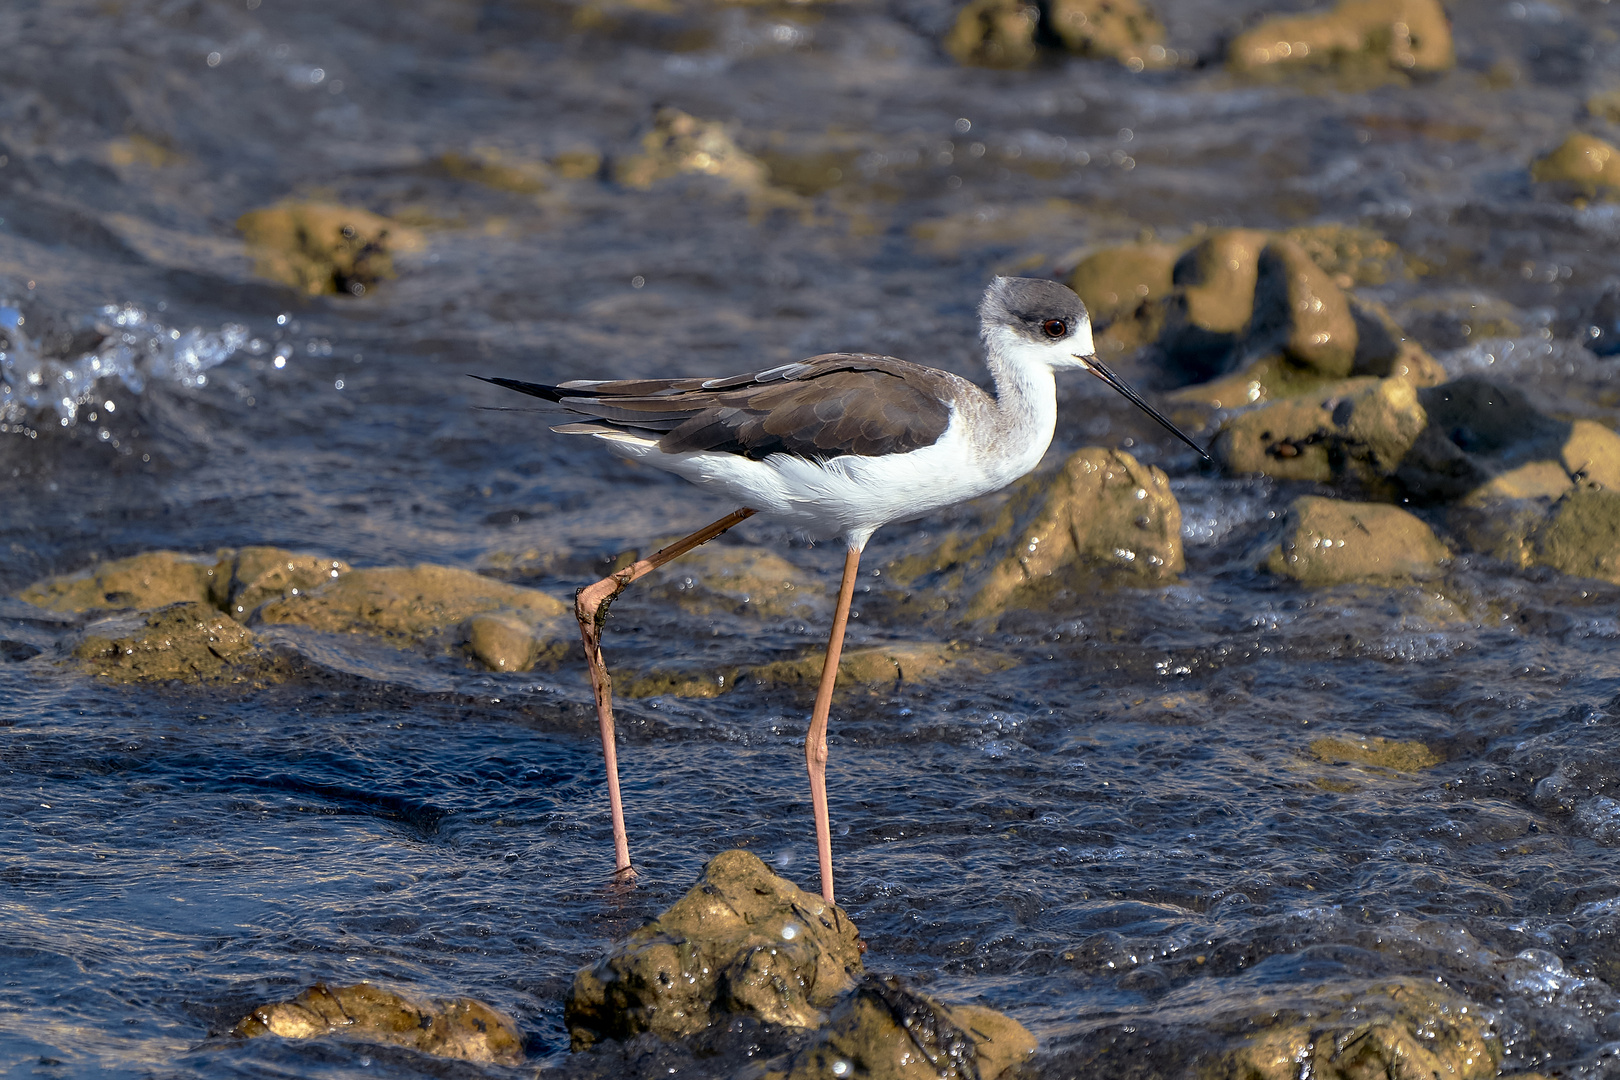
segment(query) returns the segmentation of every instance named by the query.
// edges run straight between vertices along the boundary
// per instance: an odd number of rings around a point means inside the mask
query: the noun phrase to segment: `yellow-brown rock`
[[[617,181],[630,187],[647,188],[658,182],[686,173],[695,173],[719,177],[740,188],[751,190],[764,187],[768,182],[768,171],[761,161],[739,148],[723,122],[701,120],[677,109],[667,107],[657,111],[651,129],[641,138],[642,153],[619,161],[616,171]]]
[[[379,281],[395,277],[393,254],[420,249],[422,240],[418,232],[363,209],[327,203],[288,201],[242,215],[236,222],[256,259],[256,273],[311,295],[346,293],[360,296]]]
[[[1033,63],[1037,56],[1036,33],[1040,15],[1039,7],[1021,0],[970,0],[959,13],[956,22],[943,43],[947,52],[961,64],[998,68],[1023,68]]]
[[[259,608],[258,621],[267,624],[294,624],[328,632],[358,632],[405,640],[421,640],[482,614],[505,613],[534,626],[565,614],[569,610],[562,602],[540,591],[506,584],[468,571],[421,563],[413,567],[354,569],[313,590],[272,600]]]
[[[24,601],[56,611],[74,613],[157,608],[176,603],[208,601],[216,578],[215,559],[187,555],[171,551],[154,551],[103,563],[78,573],[50,578],[27,587],[18,597]]]
[[[1174,579],[1185,567],[1180,535],[1181,513],[1164,472],[1116,449],[1086,448],[1073,454],[1058,473],[1045,482],[1045,501],[1032,522],[1020,533],[1010,552],[992,567],[968,607],[970,619],[991,615],[1012,607],[1040,604],[1060,589],[1085,587],[1084,579],[1102,570],[1156,583]]]
[[[1263,556],[1263,567],[1274,574],[1314,587],[1353,583],[1393,585],[1435,575],[1450,552],[1422,520],[1396,506],[1374,503],[1360,503],[1310,496],[1295,499],[1289,510],[1278,542]]]
[[[432,999],[399,993],[370,983],[333,987],[318,983],[291,1000],[257,1006],[234,1027],[232,1035],[241,1039],[273,1035],[288,1039],[335,1038],[404,1047],[421,1053],[474,1062],[513,1066],[524,1062],[523,1039],[514,1022],[483,1003],[470,998]]]
[[[607,1038],[627,1038],[645,1031],[673,1040],[703,1031],[711,1022],[730,1015],[749,1015],[765,1022],[800,1028],[816,1027],[861,971],[859,934],[841,909],[771,873],[754,854],[734,849],[709,861],[697,885],[661,915],[630,935],[605,958],[577,973],[564,1012],[574,1050],[583,1049]]]
[[[1277,401],[1226,420],[1211,446],[1212,455],[1227,471],[1238,474],[1261,473],[1284,479],[1318,481],[1349,480],[1375,486],[1396,472],[1428,424],[1428,416],[1413,386],[1403,378],[1377,379],[1366,377],[1335,382],[1313,393]]]
[[[1090,254],[1078,264],[1067,281],[1085,304],[1095,331],[1102,335],[1121,323],[1132,324],[1125,335],[1114,331],[1128,349],[1144,344],[1157,334],[1162,317],[1158,307],[1172,290],[1172,271],[1179,254],[1177,247],[1165,244],[1142,244],[1109,248]]]
[[[204,602],[172,604],[144,614],[118,617],[89,625],[73,649],[72,656],[84,662],[89,673],[116,682],[132,683],[177,680],[191,682],[218,680],[247,673],[244,667],[260,657],[252,632]]]
[[[208,598],[215,606],[245,623],[261,604],[270,599],[310,591],[347,572],[350,568],[346,562],[265,546],[251,546],[234,550],[222,550],[209,582]]]
[[[1534,535],[1534,561],[1570,575],[1596,578],[1620,584],[1620,491],[1582,488],[1569,493],[1552,507],[1550,516]]]
[[[497,190],[523,195],[534,195],[546,190],[549,185],[550,170],[544,162],[513,156],[494,147],[480,146],[463,153],[450,152],[440,156],[439,165],[450,177],[479,184]]]
[[[1183,254],[1173,266],[1173,280],[1180,303],[1178,313],[1186,324],[1214,334],[1236,335],[1245,330],[1251,320],[1261,252],[1269,242],[1267,234],[1255,230],[1233,229],[1212,233]]]
[[[1342,71],[1368,65],[1404,73],[1430,73],[1449,70],[1455,62],[1450,26],[1437,0],[1344,0],[1330,11],[1311,15],[1274,17],[1237,36],[1230,45],[1227,62],[1235,70],[1245,72],[1315,68]]]
[[[1036,1039],[1014,1019],[986,1008],[971,1006],[948,1006],[911,988],[892,976],[869,975],[836,1007],[814,1041],[780,1070],[767,1070],[760,1080],[823,1080],[840,1077],[860,1077],[869,1080],[933,1080],[975,1077],[993,1080],[1034,1056]]]
[[[1271,1026],[1213,1064],[1204,1074],[1212,1080],[1295,1080],[1303,1074],[1317,1080],[1366,1080],[1371,1077],[1406,1080],[1486,1080],[1496,1075],[1503,1048],[1484,1010],[1434,983],[1413,981],[1372,986],[1334,995],[1336,999],[1303,1007],[1293,1000],[1264,998],[1256,1002],[1253,1022]]]
[[[1247,333],[1251,347],[1275,343],[1287,358],[1324,376],[1341,378],[1350,375],[1355,361],[1358,332],[1346,297],[1325,271],[1321,270],[1299,246],[1285,239],[1272,239],[1259,255],[1251,323]]]
[[[1288,229],[1281,235],[1302,248],[1316,265],[1329,274],[1343,288],[1370,285],[1381,285],[1408,275],[1406,260],[1399,247],[1374,230],[1359,226],[1338,224],[1322,224]]]
[[[1551,185],[1564,194],[1589,198],[1597,197],[1612,198],[1620,193],[1620,151],[1613,145],[1597,137],[1578,132],[1571,135],[1557,148],[1531,165],[1531,176],[1534,182]]]
[[[734,546],[710,544],[701,547],[650,575],[645,587],[651,595],[674,601],[685,611],[702,616],[721,612],[756,615],[772,618],[809,614],[827,605],[817,579],[774,552],[753,546]]]
[[[1082,56],[1113,59],[1128,65],[1134,70],[1165,66],[1168,53],[1161,47],[1165,37],[1164,26],[1141,0],[1049,0],[1048,15],[1050,28],[1069,51]]]
[[[477,615],[468,620],[464,628],[467,640],[467,649],[491,671],[521,672],[531,670],[542,645],[536,638],[532,628],[524,621],[509,614],[496,613]]]
[[[1445,759],[1421,741],[1391,740],[1376,736],[1366,737],[1330,737],[1315,738],[1309,745],[1310,752],[1321,761],[1329,764],[1347,762],[1407,772],[1416,772],[1439,764]]]
[[[841,689],[859,686],[878,688],[904,683],[917,683],[954,674],[978,674],[1007,668],[1014,662],[1010,657],[963,642],[939,643],[907,642],[848,650],[841,655],[836,686]],[[780,661],[745,670],[737,678],[767,686],[813,688],[819,684],[823,665],[820,651],[798,660]]]

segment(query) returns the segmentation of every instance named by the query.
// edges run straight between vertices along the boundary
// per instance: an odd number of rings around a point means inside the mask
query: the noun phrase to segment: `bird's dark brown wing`
[[[599,428],[656,437],[665,452],[718,451],[758,460],[777,453],[820,459],[844,455],[876,456],[919,449],[935,442],[944,431],[958,386],[949,374],[894,358],[860,354],[826,354],[770,370],[722,379],[629,380],[620,382],[574,382],[552,387],[497,378],[489,381],[556,402]]]

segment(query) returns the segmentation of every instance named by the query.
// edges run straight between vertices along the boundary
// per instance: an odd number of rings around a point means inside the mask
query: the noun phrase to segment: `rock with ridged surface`
[[[1449,21],[1437,0],[1344,0],[1331,10],[1307,15],[1273,17],[1234,38],[1228,49],[1228,64],[1233,70],[1250,73],[1323,69],[1345,74],[1381,71],[1417,74],[1446,71],[1456,64]]]
[[[1292,502],[1277,542],[1263,555],[1262,566],[1273,574],[1315,587],[1354,583],[1393,585],[1434,576],[1451,553],[1422,520],[1395,506],[1306,496]]]

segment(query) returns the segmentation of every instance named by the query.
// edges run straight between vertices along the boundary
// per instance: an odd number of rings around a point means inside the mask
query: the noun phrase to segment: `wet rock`
[[[1354,583],[1393,585],[1436,575],[1440,565],[1451,553],[1424,522],[1400,508],[1384,504],[1360,503],[1308,496],[1296,499],[1290,507],[1279,541],[1263,554],[1262,568],[1312,587]]]
[[[727,1016],[739,1014],[790,1027],[811,1028],[822,1024],[824,1011],[840,997],[861,972],[859,935],[842,910],[772,874],[755,855],[734,849],[711,859],[696,885],[669,909],[618,945],[607,957],[577,973],[564,1012],[574,1050],[582,1049],[608,1038],[622,1039],[647,1031],[672,1040],[692,1035]]]
[[[545,593],[496,581],[468,571],[422,563],[413,567],[353,569],[315,589],[268,602],[259,609],[257,621],[266,624],[295,624],[326,632],[359,632],[417,642],[483,614],[503,613],[525,621],[529,625],[546,623],[568,612],[567,606]]]
[[[619,161],[614,171],[619,184],[643,189],[680,175],[691,174],[715,176],[747,196],[752,213],[777,208],[805,210],[808,205],[801,197],[771,185],[769,169],[761,160],[739,147],[724,122],[703,120],[667,106],[657,111],[650,129],[641,139],[641,153]]]
[[[1116,60],[1135,70],[1166,66],[1171,57],[1163,47],[1164,27],[1142,0],[1054,0],[1043,8],[1017,0],[972,0],[962,10],[944,42],[945,49],[960,63],[986,67],[1009,68],[1027,67],[1038,58],[1040,38],[1047,35],[1078,55]]]
[[[1326,69],[1346,75],[1381,70],[1415,74],[1448,71],[1455,62],[1450,26],[1437,0],[1344,0],[1330,11],[1311,15],[1274,17],[1237,36],[1230,45],[1227,62],[1233,70],[1249,73],[1306,69]]]
[[[403,994],[368,983],[354,985],[333,987],[319,983],[289,1001],[271,1003],[254,1008],[230,1033],[237,1038],[251,1038],[272,1035],[290,1039],[336,1037],[355,1041],[393,1045],[441,1057],[511,1066],[524,1062],[523,1038],[513,1022],[483,1003],[470,998],[432,999]]]
[[[993,566],[968,607],[969,618],[986,617],[1014,607],[1041,605],[1059,590],[1084,588],[1084,579],[1101,570],[1155,583],[1172,580],[1186,567],[1180,537],[1181,513],[1164,472],[1116,449],[1086,448],[1073,454],[1058,473],[1044,482],[1044,502],[1033,520],[1019,534],[1009,553]]]
[[[1570,575],[1596,578],[1620,584],[1620,490],[1600,490],[1583,487],[1569,493],[1553,506],[1549,518],[1535,532],[1533,541],[1534,561]]]
[[[731,668],[714,672],[654,671],[615,682],[615,694],[621,697],[632,699],[662,696],[703,699],[718,697],[734,688],[738,680],[738,669]]]
[[[813,576],[773,552],[753,547],[736,547],[710,544],[699,548],[652,575],[647,584],[649,594],[676,602],[683,610],[695,615],[732,614],[752,614],[772,618],[811,614],[825,606],[822,588]]]
[[[1174,295],[1167,301],[1165,327],[1160,343],[1171,362],[1198,381],[1222,370],[1236,350],[1253,314],[1260,253],[1267,244],[1267,234],[1253,230],[1222,230],[1205,238],[1178,258],[1173,270]]]
[[[504,614],[481,614],[468,620],[465,627],[467,649],[491,671],[528,671],[533,667],[541,645],[528,625],[520,619]]]
[[[1521,336],[1524,332],[1518,320],[1518,312],[1507,302],[1472,291],[1439,291],[1414,298],[1403,305],[1400,311],[1402,323],[1412,335],[1430,348],[1442,350],[1455,349],[1485,338]]]
[[[217,575],[215,559],[187,555],[171,551],[153,551],[104,563],[78,573],[50,578],[32,585],[19,594],[20,600],[55,611],[76,613],[103,610],[153,609],[176,603],[208,601]]]
[[[1347,298],[1326,272],[1318,267],[1301,247],[1287,240],[1274,239],[1261,250],[1256,267],[1252,318],[1246,334],[1252,348],[1276,345],[1286,357],[1301,366],[1330,378],[1350,375],[1356,356],[1358,333]]]
[[[245,623],[260,605],[271,599],[310,591],[349,571],[349,565],[342,561],[265,546],[252,546],[234,550],[221,550],[209,581],[208,599],[217,607]]]
[[[1402,464],[1428,424],[1428,417],[1412,384],[1403,377],[1383,379],[1355,378],[1332,384],[1316,393],[1277,401],[1228,419],[1211,445],[1211,454],[1231,473],[1262,473],[1284,479],[1346,482],[1379,491]]]
[[[1600,198],[1609,199],[1620,196],[1620,149],[1597,137],[1578,132],[1571,135],[1557,148],[1533,163],[1530,170],[1532,180],[1566,197]]]
[[[835,1009],[810,1046],[797,1054],[784,1068],[766,1070],[759,1080],[821,1080],[840,1077],[866,1077],[872,1080],[926,1080],[978,1078],[994,1080],[1033,1056],[1037,1044],[1033,1036],[1014,1020],[992,1010],[974,1006],[947,1006],[909,987],[893,976],[868,975]]]
[[[873,688],[891,687],[900,683],[917,683],[951,675],[980,674],[1009,667],[1015,662],[1005,655],[961,642],[941,643],[914,643],[847,650],[841,655],[836,686],[843,690],[855,685]],[[781,661],[745,670],[737,679],[770,686],[814,688],[819,684],[824,660],[820,651],[799,660]]]
[[[1394,475],[1407,492],[1424,501],[1458,500],[1490,481],[1492,477],[1538,458],[1557,458],[1557,446],[1568,433],[1569,427],[1538,412],[1519,391],[1475,377],[1465,377],[1439,386],[1418,390],[1418,398],[1430,422],[1411,446]]]
[[[318,202],[287,201],[242,215],[236,224],[256,257],[256,273],[311,295],[347,293],[358,296],[381,280],[394,278],[393,255],[421,248],[421,236],[418,232],[363,209]]]
[[[251,631],[207,604],[195,601],[170,605],[145,614],[117,617],[89,625],[71,651],[91,674],[116,682],[130,683],[176,680],[192,682],[239,678],[254,674],[262,655]]]
[[[1442,763],[1444,759],[1423,742],[1390,740],[1380,737],[1349,738],[1325,737],[1313,740],[1309,745],[1310,753],[1325,763],[1347,762],[1407,772],[1419,771]]]
[[[1414,982],[1376,985],[1360,992],[1340,995],[1340,1000],[1303,1003],[1268,1001],[1256,1003],[1256,1022],[1276,1024],[1225,1055],[1205,1073],[1212,1080],[1290,1080],[1303,1075],[1322,1080],[1362,1080],[1371,1076],[1400,1080],[1484,1080],[1495,1075],[1504,1051],[1483,1010],[1434,984]]]
[[[1354,286],[1381,285],[1405,277],[1410,273],[1405,256],[1397,246],[1375,231],[1364,227],[1338,224],[1326,224],[1288,229],[1281,235],[1302,248],[1314,264],[1330,275],[1341,288],[1349,289]]]
[[[1162,46],[1165,36],[1164,26],[1141,0],[1050,0],[1047,11],[1050,28],[1069,51],[1082,56],[1114,59],[1136,70],[1166,66],[1167,54]]]
[[[1099,349],[1114,345],[1113,351],[1133,350],[1157,337],[1163,321],[1162,302],[1172,291],[1172,271],[1179,254],[1177,247],[1165,244],[1142,244],[1110,248],[1090,254],[1077,265],[1068,278],[1068,284],[1082,299],[1090,316]]]
[[[1605,357],[1620,354],[1620,286],[1610,286],[1597,300],[1584,321],[1586,325],[1582,329],[1585,346],[1596,355]]]
[[[551,171],[544,162],[514,157],[494,147],[480,146],[463,153],[450,152],[442,155],[438,161],[440,168],[452,178],[479,184],[497,190],[522,195],[533,195],[545,191],[549,186]]]

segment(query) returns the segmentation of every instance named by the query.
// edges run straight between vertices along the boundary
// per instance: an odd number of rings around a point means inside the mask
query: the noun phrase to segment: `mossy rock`
[[[1136,70],[1166,66],[1168,54],[1162,47],[1166,29],[1149,7],[1140,0],[1050,0],[1046,13],[1049,28],[1070,52],[1083,56],[1117,60]]]
[[[1551,508],[1550,516],[1534,535],[1534,562],[1574,576],[1597,578],[1620,585],[1620,490],[1601,490],[1583,487],[1569,493]]]
[[[1072,270],[1067,283],[1084,301],[1101,349],[1106,341],[1118,343],[1114,351],[1133,350],[1157,337],[1163,321],[1162,302],[1172,291],[1172,271],[1180,251],[1169,244],[1140,244],[1109,248],[1089,254]]]
[[[811,1044],[782,1067],[767,1069],[759,1080],[824,1080],[829,1077],[861,1077],[873,1080],[938,1080],[942,1077],[997,1079],[1033,1057],[1037,1045],[1033,1035],[1011,1018],[983,1006],[948,1006],[891,976],[869,975],[836,1007]]]
[[[1425,430],[1429,419],[1412,384],[1400,376],[1382,380],[1368,377],[1335,382],[1310,394],[1274,402],[1226,420],[1212,444],[1211,453],[1227,471],[1236,474],[1262,473],[1284,479],[1324,482],[1347,481],[1375,489],[1398,469],[1415,442]]]
[[[272,599],[311,591],[348,572],[351,568],[343,561],[265,546],[250,546],[234,550],[226,549],[220,552],[210,582],[208,598],[214,605],[240,621],[247,622],[260,605]]]
[[[1227,367],[1252,319],[1260,255],[1268,241],[1267,234],[1256,230],[1232,229],[1212,233],[1184,252],[1174,265],[1172,275],[1174,294],[1166,300],[1164,327],[1159,343],[1171,362],[1198,381]]]
[[[1245,335],[1251,347],[1275,345],[1292,362],[1328,377],[1349,376],[1356,360],[1358,329],[1345,294],[1298,244],[1276,237],[1262,248],[1257,262],[1251,323]]]
[[[1620,192],[1620,150],[1604,140],[1584,133],[1573,133],[1558,147],[1531,165],[1531,179],[1537,183],[1547,185],[1567,196],[1574,197],[1614,199]]]
[[[73,613],[138,609],[149,610],[177,603],[208,602],[216,585],[218,558],[187,555],[171,551],[153,551],[100,564],[79,573],[49,578],[31,585],[18,595],[23,601],[58,612]]]
[[[1456,64],[1449,22],[1437,0],[1344,0],[1330,11],[1310,15],[1273,17],[1234,38],[1228,49],[1228,65],[1233,70],[1250,74],[1314,69],[1354,76],[1384,71],[1415,74],[1447,71]]]
[[[771,873],[754,854],[734,849],[713,858],[691,890],[661,915],[630,935],[605,958],[577,972],[564,1012],[574,1050],[585,1049],[604,1039],[624,1039],[647,1031],[670,1040],[694,1035],[734,1014],[789,1027],[814,1028],[862,971],[859,934],[842,909]]]
[[[465,153],[447,152],[438,159],[438,166],[452,178],[478,184],[492,189],[520,195],[533,195],[543,192],[550,186],[551,170],[544,162],[512,156],[494,147],[483,146],[474,148]]]
[[[1280,235],[1302,248],[1316,265],[1333,277],[1342,288],[1383,285],[1407,276],[1410,272],[1406,259],[1398,246],[1374,230],[1355,225],[1323,224],[1288,229]]]
[[[1355,583],[1397,585],[1439,574],[1441,564],[1451,553],[1422,520],[1395,506],[1306,496],[1292,502],[1277,543],[1266,550],[1261,567],[1278,576],[1290,578],[1310,588]]]
[[[533,626],[524,619],[507,612],[476,614],[462,625],[466,651],[493,672],[522,672],[532,670],[543,657],[552,667],[562,659],[567,647],[562,641],[538,636]]]
[[[1330,736],[1316,739],[1309,744],[1310,753],[1322,762],[1330,764],[1347,762],[1390,769],[1401,772],[1416,772],[1441,764],[1445,759],[1423,742],[1391,740],[1381,737],[1347,738]]]
[[[206,603],[194,601],[169,605],[143,614],[118,617],[89,625],[71,651],[92,675],[122,684],[163,681],[208,682],[237,679],[262,673],[264,655],[257,644],[254,633]]]
[[[505,613],[524,620],[531,626],[563,616],[570,609],[560,601],[540,591],[510,585],[464,570],[421,563],[413,567],[353,569],[311,591],[285,596],[261,606],[256,621],[265,624],[293,624],[327,632],[361,632],[399,640],[420,641],[482,614]]]
[[[1292,1080],[1303,1075],[1319,1080],[1365,1080],[1371,1076],[1397,1080],[1488,1080],[1495,1075],[1505,1052],[1484,1010],[1433,983],[1413,980],[1342,991],[1327,1000],[1296,1002],[1277,995],[1256,1002],[1251,1023],[1264,1028],[1203,1070],[1204,1080]]]
[[[644,584],[649,595],[674,601],[683,610],[693,615],[751,614],[774,619],[814,613],[826,606],[819,582],[812,575],[773,552],[761,548],[706,544],[650,575]]]
[[[369,983],[334,987],[319,983],[290,1000],[257,1006],[234,1027],[231,1034],[239,1039],[273,1035],[290,1040],[333,1037],[362,1042],[391,1045],[445,1058],[508,1066],[524,1063],[523,1037],[512,1020],[483,1003],[470,998],[432,999],[397,992]]]
[[[320,202],[291,200],[246,213],[236,223],[256,259],[256,273],[310,295],[335,294],[361,295],[378,282],[395,277],[394,254],[417,250],[423,245],[419,232],[363,209]]]
[[[772,209],[784,209],[807,213],[811,204],[798,194],[775,186],[770,181],[770,170],[764,162],[738,145],[725,122],[703,120],[667,106],[656,113],[651,126],[641,139],[641,153],[617,161],[614,171],[615,180],[628,187],[642,189],[682,175],[709,175],[724,181],[732,188],[746,197],[751,217],[757,218]]]
[[[904,683],[919,683],[954,675],[981,674],[1010,667],[1014,662],[1011,657],[962,642],[940,643],[907,642],[845,651],[841,656],[836,689],[848,689],[852,687],[882,688]],[[780,661],[744,670],[738,679],[774,687],[812,689],[819,685],[825,657],[818,652],[797,660]]]
[[[945,50],[961,64],[997,68],[1023,68],[1033,63],[1039,54],[1036,38],[1040,15],[1039,8],[1022,0],[970,0],[959,13],[955,23],[943,42]]]

